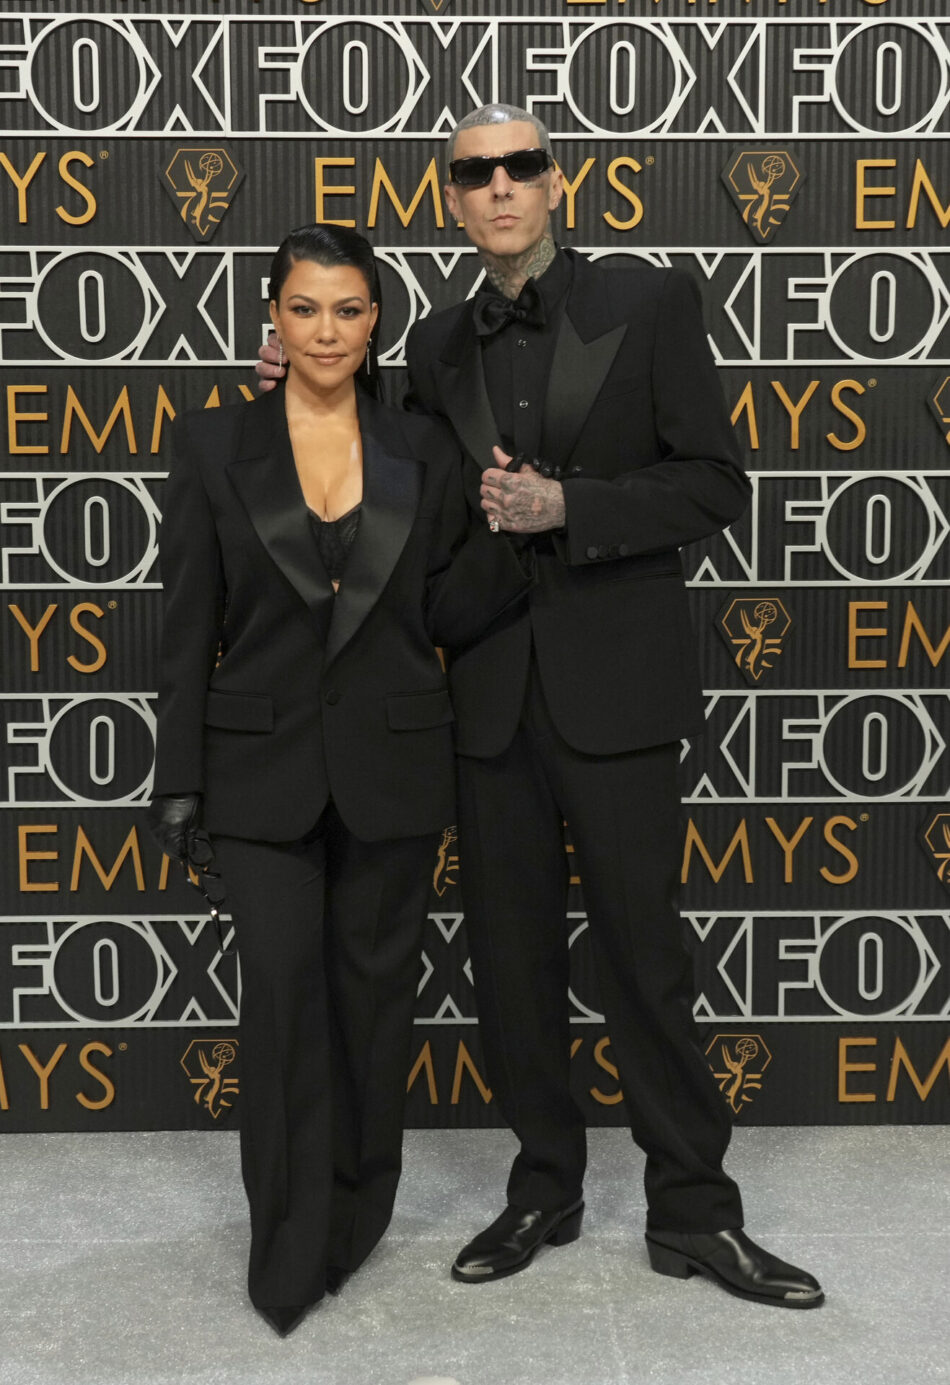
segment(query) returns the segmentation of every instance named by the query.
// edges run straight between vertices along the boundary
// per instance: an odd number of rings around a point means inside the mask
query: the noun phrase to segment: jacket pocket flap
[[[386,698],[388,726],[394,730],[419,730],[433,728],[450,723],[455,719],[447,688],[428,692],[397,694]]]
[[[215,691],[209,691],[206,698],[205,724],[221,729],[262,733],[271,732],[274,727],[274,716],[273,701],[269,696]]]

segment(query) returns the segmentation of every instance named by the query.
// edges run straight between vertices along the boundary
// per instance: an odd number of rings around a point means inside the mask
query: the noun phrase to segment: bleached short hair
[[[481,107],[469,113],[460,120],[450,134],[447,147],[446,160],[449,164],[454,158],[455,145],[459,134],[468,129],[480,126],[509,123],[524,122],[533,126],[538,135],[538,147],[544,148],[553,159],[553,151],[549,134],[544,124],[534,115],[523,109],[504,103],[493,103]]]

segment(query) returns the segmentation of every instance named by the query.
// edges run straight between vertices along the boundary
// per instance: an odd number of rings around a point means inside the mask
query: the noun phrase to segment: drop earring
[[[372,375],[372,370],[371,355],[372,337],[370,336],[367,342],[365,363],[367,375]]]
[[[281,369],[284,367],[284,359],[282,339],[278,336],[278,347],[279,355],[278,364]]]

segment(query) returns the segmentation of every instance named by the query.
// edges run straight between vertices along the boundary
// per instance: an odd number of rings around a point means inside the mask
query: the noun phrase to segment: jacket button
[[[624,544],[620,544],[618,550],[619,556],[624,557],[628,556],[630,552],[628,545]]]
[[[340,699],[340,695],[338,691],[334,690],[330,690],[325,695],[325,702],[330,705],[336,705]]]
[[[597,558],[599,555],[598,547],[594,546],[589,546],[586,550],[586,554],[587,558],[592,560]]]
[[[609,548],[605,545],[601,545],[597,551],[599,557],[604,558],[608,556],[609,552]]]

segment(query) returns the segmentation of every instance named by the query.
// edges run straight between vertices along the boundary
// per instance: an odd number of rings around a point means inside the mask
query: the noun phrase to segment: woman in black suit
[[[453,715],[435,644],[462,645],[526,585],[516,561],[500,553],[497,585],[482,589],[475,612],[468,566],[493,540],[484,524],[469,536],[458,448],[439,422],[386,409],[366,387],[376,378],[372,339],[381,301],[372,250],[362,237],[339,227],[310,226],[291,233],[276,252],[269,291],[271,314],[289,369],[285,387],[251,402],[184,415],[175,425],[175,459],[167,486],[161,546],[165,593],[153,827],[162,848],[182,861],[200,854],[201,831],[208,832],[228,896],[241,962],[241,1153],[251,1218],[249,1290],[252,1301],[282,1336],[366,1258],[389,1223],[400,1169],[403,1107],[426,894],[440,829],[454,818]]]

